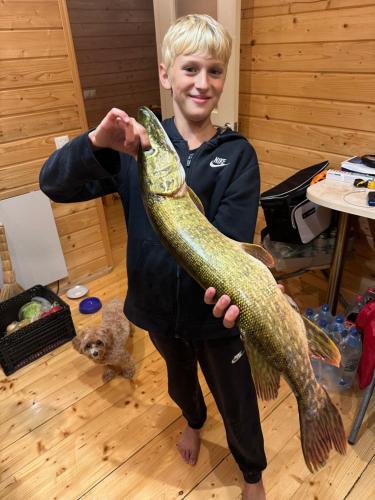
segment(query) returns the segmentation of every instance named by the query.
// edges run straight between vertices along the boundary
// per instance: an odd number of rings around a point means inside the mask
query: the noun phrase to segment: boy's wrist
[[[93,150],[93,151],[97,151],[101,149],[102,149],[102,147],[97,145],[96,140],[95,129],[88,133],[88,136],[89,142]]]

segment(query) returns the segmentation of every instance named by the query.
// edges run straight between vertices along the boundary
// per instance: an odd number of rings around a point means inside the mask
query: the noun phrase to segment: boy
[[[206,419],[206,407],[197,376],[198,361],[224,420],[229,447],[244,476],[245,482],[243,498],[265,498],[261,475],[266,463],[256,397],[249,366],[237,329],[233,328],[238,311],[235,306],[228,308],[223,324],[219,318],[225,313],[231,299],[225,296],[220,298],[213,311],[209,304],[214,302],[215,289],[206,290],[204,304],[200,287],[180,268],[160,243],[148,220],[141,200],[136,161],[137,147],[147,148],[149,144],[146,131],[123,111],[115,108],[109,112],[96,129],[75,139],[51,156],[42,169],[40,178],[41,189],[56,202],[72,202],[83,201],[114,192],[119,192],[124,207],[128,236],[127,258],[128,290],[124,310],[129,320],[149,332],[152,341],[167,363],[169,394],[181,409],[187,425],[176,446],[187,463],[194,465],[198,457],[200,441],[199,432]],[[207,219],[224,234],[239,241],[251,241],[255,227],[259,196],[259,171],[255,151],[244,137],[228,129],[214,129],[210,117],[222,94],[231,47],[231,37],[220,24],[207,15],[189,15],[178,20],[169,29],[163,41],[163,61],[159,69],[161,85],[171,91],[175,117],[162,123],[178,153],[186,172],[186,181],[203,203]]]

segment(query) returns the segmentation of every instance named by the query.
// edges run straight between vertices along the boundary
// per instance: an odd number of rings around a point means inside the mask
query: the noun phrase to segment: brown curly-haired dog
[[[74,338],[72,342],[74,347],[77,351],[91,359],[96,363],[104,365],[104,370],[102,378],[105,383],[117,375],[121,375],[126,378],[132,378],[135,372],[135,364],[125,345],[130,333],[130,324],[123,312],[123,303],[119,300],[115,299],[103,306],[102,315],[102,322],[100,325],[89,327],[81,331],[79,336]]]

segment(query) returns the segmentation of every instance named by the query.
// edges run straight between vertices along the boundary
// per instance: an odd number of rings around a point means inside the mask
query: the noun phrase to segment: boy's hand
[[[136,159],[139,145],[144,149],[150,148],[150,142],[146,131],[135,119],[130,117],[123,111],[117,108],[112,108],[100,123],[97,128],[89,133],[89,138],[94,148],[109,148],[119,152],[127,153]]]
[[[210,287],[205,291],[204,298],[204,302],[207,304],[215,304],[213,309],[213,313],[214,317],[219,318],[224,316],[223,321],[223,325],[227,328],[233,328],[238,317],[240,312],[238,306],[229,304],[231,303],[230,297],[226,295],[222,295],[218,300],[215,300],[216,288]],[[282,284],[278,284],[278,287],[284,292],[284,287]]]

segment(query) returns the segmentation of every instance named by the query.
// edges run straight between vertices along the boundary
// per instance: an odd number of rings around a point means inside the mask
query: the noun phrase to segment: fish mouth
[[[138,110],[138,121],[142,126],[147,127],[149,123],[156,122],[154,123],[159,123],[159,122],[156,116],[150,109],[145,106],[141,106]]]
[[[182,166],[179,158],[170,139],[156,116],[149,108],[143,106],[138,109],[138,121],[145,129],[148,135],[151,148],[146,150],[138,149],[138,163],[141,181],[144,193],[160,196],[173,196],[183,185],[185,181],[185,172]]]
[[[149,155],[158,150],[161,146],[166,147],[171,151],[169,152],[174,152],[174,148],[168,136],[157,117],[150,109],[145,106],[141,106],[138,110],[138,115],[137,120],[146,130],[149,137],[151,147],[147,150],[143,152]]]

